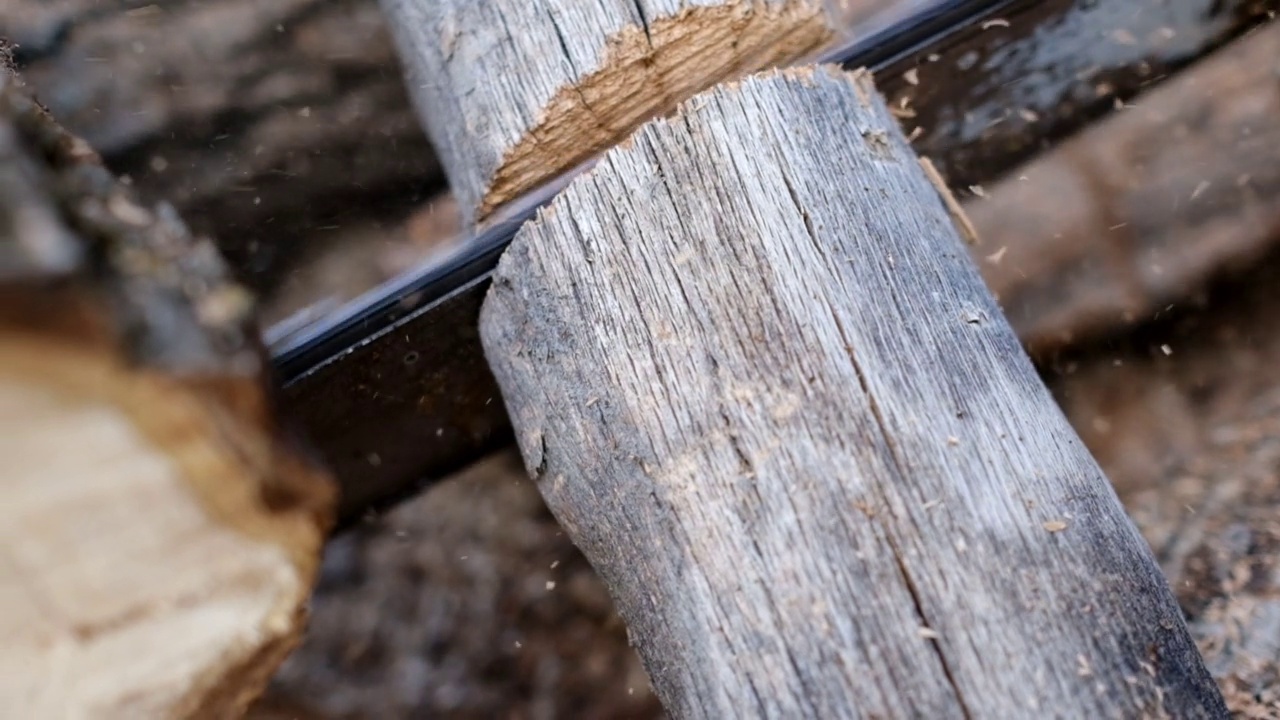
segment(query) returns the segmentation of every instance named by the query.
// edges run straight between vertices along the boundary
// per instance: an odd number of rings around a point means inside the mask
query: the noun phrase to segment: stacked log
[[[0,78],[0,457],[4,458],[0,528],[0,634],[0,706],[13,717],[228,717],[244,710],[298,640],[333,500],[328,481],[293,445],[273,417],[266,362],[257,341],[248,293],[233,283],[212,244],[192,237],[170,207],[144,207],[102,167],[85,142],[64,132],[7,74]]]

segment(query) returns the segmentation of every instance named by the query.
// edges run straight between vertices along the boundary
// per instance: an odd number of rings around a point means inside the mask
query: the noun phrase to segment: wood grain
[[[266,385],[266,361],[258,346],[247,291],[227,281],[228,272],[210,243],[192,238],[170,207],[144,207],[104,169],[84,141],[66,134],[15,84],[0,76],[0,484],[0,707],[6,716],[29,718],[122,718],[233,717],[247,706],[298,639],[334,496],[326,478],[298,453],[275,422]]]
[[[510,0],[477,3],[470,0],[383,0],[406,67],[409,86],[467,219],[481,219],[504,203],[548,181],[618,142],[643,121],[668,111],[685,98],[720,81],[799,58],[829,43],[846,26],[895,4],[893,0],[841,3],[812,0],[557,0],[533,3]]]
[[[524,228],[501,264],[481,317],[485,348],[511,414],[525,462],[556,516],[609,585],[661,699],[675,717],[1045,717],[1225,716],[1221,698],[1197,655],[1169,589],[1106,479],[1063,419],[967,257],[947,210],[867,78],[824,69],[756,77],[697,96],[673,119],[648,124]]]

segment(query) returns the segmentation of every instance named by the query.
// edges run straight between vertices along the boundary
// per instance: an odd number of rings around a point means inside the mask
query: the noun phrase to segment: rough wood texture
[[[695,97],[674,120],[653,122],[571,187],[521,233],[499,268],[481,319],[485,347],[512,416],[525,461],[556,516],[609,585],[668,711],[679,717],[1010,717],[1224,716],[1222,701],[1194,648],[1170,591],[1102,473],[1068,427],[970,263],[946,208],[868,80],[824,69],[754,78]]]
[[[271,416],[247,293],[226,281],[226,271],[211,244],[193,240],[170,209],[138,206],[81,141],[63,133],[35,103],[0,77],[0,456],[5,459],[0,481],[0,697],[5,716],[27,718],[229,717],[245,707],[297,640],[332,498],[328,482],[287,445]]]
[[[1253,720],[1280,720],[1280,375],[1280,333],[1280,255],[1273,253],[1262,266],[1215,288],[1204,308],[1177,313],[1124,344],[1067,361],[1058,368],[1057,394],[1081,435],[1103,464],[1155,552],[1189,620],[1191,630],[1235,717]]]
[[[1035,350],[1057,349],[1078,339],[1146,319],[1168,303],[1185,298],[1217,274],[1257,259],[1280,235],[1280,24],[1273,23],[1239,40],[1140,98],[1133,104],[1020,169],[966,206],[984,242],[976,249],[986,279],[1022,339]]]
[[[894,4],[893,0],[841,3],[818,0],[577,0],[475,2],[471,0],[383,0],[406,67],[409,86],[467,219],[481,219],[498,207],[617,143],[644,120],[662,114],[693,94],[726,79],[799,58],[831,42],[839,29]]]
[[[129,175],[144,196],[171,200],[198,231],[214,233],[233,266],[258,287],[265,287],[318,230],[348,224],[361,215],[382,215],[389,204],[407,211],[442,182],[433,153],[404,92],[393,49],[375,0],[166,0],[145,3],[134,0],[6,0],[0,3],[0,34],[19,44],[18,59],[32,88],[70,130],[85,138],[117,173]],[[336,212],[334,198],[343,198],[342,213]]]

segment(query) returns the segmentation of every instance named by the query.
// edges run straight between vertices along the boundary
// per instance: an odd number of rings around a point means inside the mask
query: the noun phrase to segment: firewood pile
[[[689,3],[711,9],[644,18],[643,27],[535,41],[538,12],[572,26],[571,1],[449,0],[6,0],[0,12],[0,146],[0,483],[8,508],[0,564],[6,646],[0,653],[0,704],[34,717],[466,718],[663,717],[669,691],[618,613],[591,544],[546,479],[517,418],[519,450],[505,449],[333,533],[333,485],[298,421],[275,411],[270,342],[453,250],[503,205],[617,144],[691,98],[689,117],[732,103],[704,94],[762,69],[803,61],[848,39],[842,34],[931,3]],[[1280,332],[1280,29],[1273,0],[1058,0],[996,8],[964,37],[931,47],[920,62],[875,75],[876,89],[942,193],[971,259],[1067,421],[1104,473],[1152,552],[1231,717],[1280,720]],[[545,98],[504,79],[548,54]],[[1106,676],[1083,654],[1062,659],[1072,677]],[[1075,519],[1052,516],[1036,532],[1067,538]],[[154,658],[112,678],[105,673],[155,646]],[[592,43],[610,48],[603,69],[582,65]],[[502,44],[485,35],[505,11],[513,19]],[[960,95],[956,78],[981,71],[986,79]],[[1123,709],[1119,717],[1161,716],[1153,708]]]

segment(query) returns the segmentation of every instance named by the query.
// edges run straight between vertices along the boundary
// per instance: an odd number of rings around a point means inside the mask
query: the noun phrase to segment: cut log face
[[[678,103],[715,83],[800,58],[830,43],[840,28],[894,4],[889,0],[848,4],[809,0],[554,0],[547,2],[448,0],[383,0],[407,68],[408,83],[467,218],[482,219],[497,208],[614,145],[645,120],[672,110]]]
[[[291,449],[272,420],[246,292],[231,284],[212,244],[193,240],[171,210],[142,208],[102,168],[86,144],[62,132],[13,82],[0,79],[0,458],[0,589],[0,706],[11,717],[228,717],[244,709],[298,638],[332,500],[328,481]]]
[[[756,77],[694,97],[674,119],[652,122],[570,187],[521,232],[500,265],[482,315],[482,335],[528,467],[553,511],[609,585],[665,707],[676,717],[1223,717],[1223,702],[1189,638],[1177,604],[1109,484],[1059,412],[970,262],[949,212],[866,76],[818,68]]]

